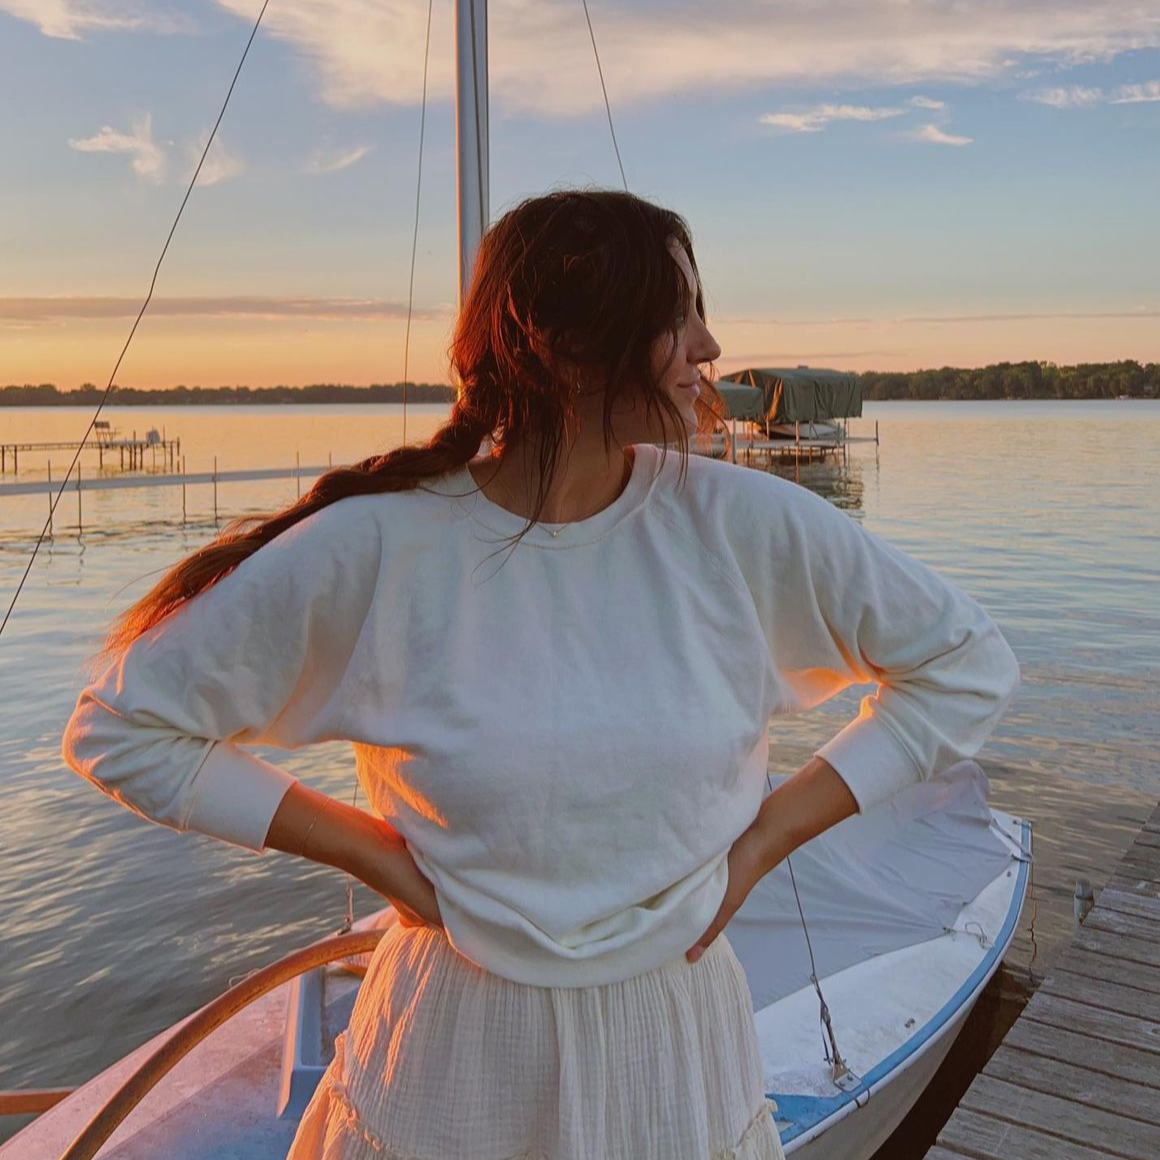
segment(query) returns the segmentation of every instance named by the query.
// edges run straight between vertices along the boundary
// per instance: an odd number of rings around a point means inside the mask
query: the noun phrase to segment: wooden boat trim
[[[252,1002],[304,972],[345,957],[374,951],[384,932],[379,930],[357,932],[331,937],[301,949],[255,972],[197,1012],[138,1066],[102,1106],[63,1154],[60,1160],[91,1160],[113,1132],[145,1096],[178,1062],[211,1033]]]

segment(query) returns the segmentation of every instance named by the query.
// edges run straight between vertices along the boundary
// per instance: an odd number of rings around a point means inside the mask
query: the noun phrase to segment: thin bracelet
[[[313,829],[319,818],[329,803],[329,798],[326,798],[317,810],[305,832],[297,856],[301,857],[304,856],[308,840]]]

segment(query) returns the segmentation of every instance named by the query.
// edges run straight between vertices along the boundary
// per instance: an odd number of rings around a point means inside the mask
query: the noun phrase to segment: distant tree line
[[[866,372],[860,375],[864,398],[872,400],[902,399],[915,400],[1056,399],[1108,399],[1123,396],[1160,398],[1160,363],[1142,365],[1132,359],[1117,362],[1061,366],[1048,362],[1006,362],[975,369],[942,368],[901,373],[889,372]]]
[[[338,384],[315,384],[301,387],[283,386],[252,388],[245,386],[224,386],[213,388],[178,386],[167,389],[152,389],[112,387],[106,406],[289,404],[357,404],[402,403],[404,399],[404,383],[360,387]],[[0,406],[96,406],[102,395],[102,389],[89,382],[74,390],[61,391],[53,383],[34,385],[10,385],[0,388]],[[455,390],[444,384],[406,383],[406,399],[408,403],[448,403],[455,398]]]
[[[1125,361],[1061,366],[1048,362],[999,363],[982,368],[965,369],[948,367],[907,372],[865,372],[860,375],[864,398],[869,400],[1099,399],[1127,396],[1160,398],[1160,364]],[[338,384],[252,388],[247,386],[193,387],[182,385],[169,389],[112,388],[107,406],[271,404],[342,404],[403,403],[404,383],[360,387]],[[103,390],[88,382],[75,390],[61,391],[53,384],[8,385],[0,389],[0,406],[96,406]],[[407,383],[406,396],[408,403],[450,403],[455,397],[454,389],[444,384]]]

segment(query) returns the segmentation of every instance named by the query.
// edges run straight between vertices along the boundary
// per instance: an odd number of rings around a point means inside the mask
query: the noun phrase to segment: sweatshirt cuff
[[[888,728],[872,716],[859,716],[813,754],[832,766],[848,786],[862,813],[923,778],[912,757]]]
[[[296,779],[289,773],[227,742],[211,742],[192,781],[192,800],[182,827],[244,847],[261,853],[272,820],[283,797]]]

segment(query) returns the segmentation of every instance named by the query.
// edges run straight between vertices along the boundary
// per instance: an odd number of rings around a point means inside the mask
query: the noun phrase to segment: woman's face
[[[653,372],[661,389],[676,406],[690,433],[697,431],[698,423],[694,403],[700,393],[701,366],[719,358],[721,349],[696,310],[697,284],[689,257],[683,246],[674,239],[669,244],[670,253],[682,272],[687,288],[687,296],[683,303],[675,342],[669,333],[662,335],[653,346]],[[620,445],[664,439],[667,433],[655,430],[659,420],[648,416],[642,401],[634,400],[628,411],[621,412],[619,405],[613,414],[614,431]]]

